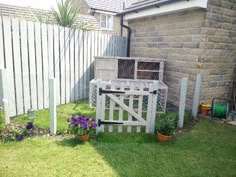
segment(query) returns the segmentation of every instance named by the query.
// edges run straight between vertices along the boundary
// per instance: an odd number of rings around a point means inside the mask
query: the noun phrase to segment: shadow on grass
[[[76,147],[76,146],[85,144],[85,142],[77,140],[78,139],[72,138],[63,138],[65,139],[56,141],[56,144],[62,146],[72,147]]]

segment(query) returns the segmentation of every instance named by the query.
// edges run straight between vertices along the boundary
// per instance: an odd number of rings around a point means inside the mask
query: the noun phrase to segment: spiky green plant
[[[76,18],[79,14],[79,9],[75,7],[71,4],[71,1],[67,0],[57,0],[57,5],[56,9],[52,9],[52,14],[57,23],[62,26],[67,27],[72,27],[74,23],[76,20]]]

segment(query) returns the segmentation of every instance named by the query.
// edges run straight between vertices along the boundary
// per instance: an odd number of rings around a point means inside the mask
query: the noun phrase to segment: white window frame
[[[113,30],[113,15],[105,14],[100,14],[100,27],[103,29],[109,30]],[[102,24],[102,17],[105,16],[106,18],[106,23],[105,27],[102,27],[101,22]],[[108,18],[109,19],[108,17],[111,17],[111,23],[112,23],[110,27],[108,26],[109,22]]]

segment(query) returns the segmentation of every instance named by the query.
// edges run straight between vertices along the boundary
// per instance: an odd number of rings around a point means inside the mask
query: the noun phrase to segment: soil
[[[175,138],[176,137],[180,136],[185,133],[190,131],[193,127],[199,120],[200,119],[197,118],[184,122],[184,124],[183,128],[176,128],[175,132],[174,133]]]

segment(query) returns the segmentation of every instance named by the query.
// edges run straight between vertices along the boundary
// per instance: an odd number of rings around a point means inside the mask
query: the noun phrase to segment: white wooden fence
[[[96,133],[106,131],[111,132],[115,131],[120,132],[127,131],[128,133],[132,132],[136,132],[138,133],[142,132],[142,127],[144,128],[146,133],[154,133],[154,129],[156,116],[156,111],[158,92],[158,81],[154,81],[150,84],[145,81],[129,80],[122,79],[120,80],[118,79],[113,82],[106,82],[99,80],[97,82],[97,95],[96,118],[98,125]],[[146,105],[145,100],[148,100]]]
[[[3,85],[7,90],[7,98],[9,102],[9,115],[13,116],[26,113],[29,108],[33,108],[35,110],[48,108],[49,87],[48,80],[54,77],[57,79],[57,104],[64,104],[88,97],[88,91],[89,81],[94,77],[93,68],[94,56],[126,56],[126,38],[113,35],[99,31],[80,31],[76,29],[65,28],[54,25],[50,25],[25,21],[20,21],[16,19],[5,18],[0,18],[0,68],[6,69],[4,77],[7,78]],[[0,106],[2,101],[2,90],[0,90]]]

